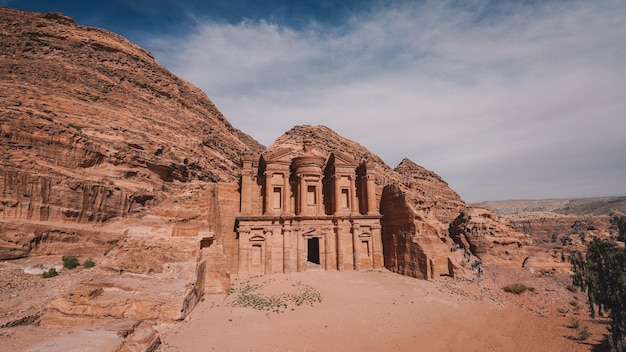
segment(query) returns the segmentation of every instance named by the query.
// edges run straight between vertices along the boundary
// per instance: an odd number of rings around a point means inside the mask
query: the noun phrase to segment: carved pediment
[[[352,157],[346,154],[339,151],[335,151],[330,155],[329,159],[329,163],[331,163],[338,166],[352,166],[356,167],[357,163],[357,161]]]
[[[290,154],[291,156],[292,150],[289,148],[282,148],[273,152],[267,153],[262,156],[266,163],[268,163],[280,161],[290,161],[291,159]]]

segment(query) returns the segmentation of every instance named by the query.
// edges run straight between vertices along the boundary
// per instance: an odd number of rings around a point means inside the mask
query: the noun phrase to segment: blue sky
[[[105,28],[123,35],[152,52],[159,63],[202,89],[234,125],[266,145],[296,124],[326,125],[346,137],[359,142],[382,157],[393,168],[404,156],[439,174],[467,201],[531,198],[562,198],[626,194],[626,2],[621,0],[471,1],[164,1],[40,1],[0,0],[2,5],[37,11],[58,11],[73,17],[77,23]]]

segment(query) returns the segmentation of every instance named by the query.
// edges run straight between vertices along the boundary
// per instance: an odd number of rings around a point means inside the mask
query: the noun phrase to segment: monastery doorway
[[[316,264],[320,265],[319,238],[315,237],[307,239],[307,261]]]
[[[249,265],[250,265],[249,270],[251,273],[258,274],[263,274],[265,265],[265,239],[259,235],[255,235],[250,239],[249,256],[250,260]]]

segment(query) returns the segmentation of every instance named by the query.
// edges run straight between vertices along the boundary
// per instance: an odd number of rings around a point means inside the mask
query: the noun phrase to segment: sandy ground
[[[546,278],[525,271],[499,272],[495,269],[480,279],[461,279],[445,278],[435,281],[424,281],[398,275],[385,270],[356,272],[313,272],[266,276],[234,280],[231,295],[207,296],[184,322],[159,327],[163,343],[160,351],[463,351],[592,351],[603,337],[605,326],[589,320],[587,313],[572,310],[568,303],[575,294],[569,292],[553,277]],[[497,287],[508,280],[534,281],[537,291],[515,296]],[[573,319],[577,319],[593,333],[586,341],[576,340],[578,330],[569,327]]]

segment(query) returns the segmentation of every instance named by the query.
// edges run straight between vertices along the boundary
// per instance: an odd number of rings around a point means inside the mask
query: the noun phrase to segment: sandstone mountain
[[[257,155],[287,148],[298,152],[306,138],[319,154],[343,153],[366,165],[375,185],[375,203],[380,213],[385,267],[393,271],[422,279],[473,274],[465,268],[464,251],[455,251],[455,240],[483,259],[497,261],[508,260],[514,247],[514,263],[520,262],[531,241],[486,211],[475,215],[441,177],[406,158],[393,170],[371,151],[323,126],[295,126],[266,148],[230,124],[203,92],[158,65],[150,53],[120,36],[105,30],[77,25],[71,18],[57,13],[40,14],[0,7],[0,261],[13,276],[0,279],[9,282],[17,277],[28,283],[26,271],[40,274],[44,268],[59,267],[61,256],[68,254],[96,259],[96,268],[75,273],[61,272],[66,284],[45,282],[24,294],[24,286],[11,286],[8,293],[14,300],[0,304],[0,328],[39,321],[46,326],[108,326],[117,338],[117,350],[133,350],[135,345],[158,345],[158,336],[149,323],[183,320],[205,292],[229,292],[230,276],[237,273],[237,236],[234,227],[240,207],[240,160],[243,155]],[[43,295],[35,288],[42,287],[50,296]]]
[[[195,239],[179,235],[192,234],[210,242],[215,239],[210,226],[219,223],[219,214],[209,217],[218,202],[217,182],[237,182],[240,155],[245,152],[259,152],[266,149],[252,138],[232,126],[209,99],[197,88],[158,65],[150,53],[118,35],[105,30],[78,25],[69,17],[56,13],[41,14],[0,7],[0,259],[24,258],[21,264],[3,263],[35,272],[55,268],[63,274],[63,280],[42,292],[25,290],[25,286],[14,286],[7,294],[14,298],[0,305],[0,327],[39,321],[48,326],[101,325],[104,321],[122,339],[116,350],[123,350],[140,340],[140,344],[156,344],[159,338],[145,320],[173,321],[183,319],[203,294],[206,267]],[[60,263],[62,255],[75,255],[83,262],[90,256],[96,261],[96,268],[80,273],[65,273]],[[3,278],[3,285],[30,275],[22,273]],[[220,254],[216,253],[214,263],[219,262]]]
[[[258,151],[265,149],[252,138],[233,127],[199,89],[177,77],[157,64],[151,54],[120,36],[105,30],[76,25],[71,18],[56,13],[42,14],[2,8],[0,12],[0,34],[2,38],[0,53],[0,157],[1,189],[0,218],[86,222],[101,222],[113,217],[128,215],[147,205],[158,203],[172,193],[169,189],[197,180],[211,182],[234,180],[238,172],[239,154],[248,151]]]

